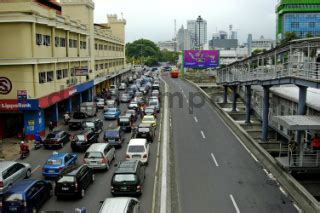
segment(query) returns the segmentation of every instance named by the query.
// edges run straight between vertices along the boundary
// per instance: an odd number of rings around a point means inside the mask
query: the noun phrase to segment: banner
[[[217,50],[185,50],[184,53],[184,67],[189,68],[216,68],[218,65],[219,67],[219,51]]]

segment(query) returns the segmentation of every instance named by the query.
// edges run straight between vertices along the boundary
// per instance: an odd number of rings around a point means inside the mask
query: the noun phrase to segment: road
[[[275,182],[269,179],[263,169],[241,144],[207,102],[203,102],[202,106],[192,107],[193,103],[201,105],[202,99],[198,96],[189,100],[190,95],[195,94],[196,89],[187,83],[179,79],[172,79],[168,77],[163,77],[168,84],[171,94],[178,94],[183,100],[183,105],[179,106],[179,101],[177,97],[172,98],[171,115],[173,136],[175,167],[175,171],[180,212],[187,213],[201,212],[202,213],[217,212],[232,213],[237,212],[256,213],[297,212],[290,200],[284,196]]]
[[[98,202],[112,196],[110,192],[110,185],[112,176],[116,168],[116,163],[125,159],[125,154],[127,146],[127,143],[130,139],[130,133],[126,133],[126,144],[120,149],[116,149],[116,161],[112,161],[112,168],[108,171],[101,171],[95,172],[95,181],[86,191],[85,197],[82,199],[65,199],[57,200],[55,196],[54,196],[43,205],[40,211],[63,211],[69,213],[74,212],[75,208],[84,207],[91,213],[99,211],[101,204]],[[146,178],[142,195],[139,199],[141,202],[141,209],[143,213],[147,213],[151,212],[152,204],[155,170],[156,154],[158,142],[158,130],[156,134],[155,142],[151,144],[149,164],[146,170]],[[41,167],[49,156],[55,150],[48,150],[43,149],[32,151],[30,156],[29,156],[23,161],[30,163],[34,171],[31,178],[39,179],[43,179],[41,171]],[[116,121],[104,121],[104,130],[111,129],[116,126]],[[60,152],[72,152],[70,145],[68,142],[63,149],[56,150]],[[84,153],[77,153],[78,157],[78,163],[82,163],[83,159]],[[120,107],[122,114],[127,110],[127,104],[121,104]],[[103,114],[101,109],[97,117],[103,120]],[[99,141],[102,142],[103,135],[101,132]],[[67,126],[63,126],[58,129],[67,129]],[[140,120],[135,123],[139,124]]]

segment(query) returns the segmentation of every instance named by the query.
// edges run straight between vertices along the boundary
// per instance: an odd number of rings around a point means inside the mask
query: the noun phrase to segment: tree
[[[298,39],[299,38],[296,34],[295,32],[286,32],[284,38],[281,42],[281,44],[283,44],[287,43],[292,40]]]
[[[306,35],[306,38],[310,38],[314,37],[312,33],[310,32],[309,31]]]
[[[258,54],[266,52],[266,49],[256,49],[252,52],[252,56],[258,55]]]
[[[145,39],[140,39],[128,44],[127,42],[126,47],[126,56],[129,62],[130,61],[139,61],[141,62],[145,60],[145,58],[153,58],[151,61],[155,60],[153,59],[159,60],[160,50],[155,43],[149,40]]]

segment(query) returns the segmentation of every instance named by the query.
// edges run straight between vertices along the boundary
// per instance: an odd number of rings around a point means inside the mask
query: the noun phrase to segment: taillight
[[[0,181],[0,187],[3,187],[4,186],[3,181]]]
[[[75,183],[75,188],[78,189],[78,185],[79,184]]]
[[[141,191],[141,185],[139,185],[136,187],[136,191],[139,191],[137,192]]]
[[[142,156],[144,157],[142,158],[147,158],[147,154],[146,154]]]
[[[0,208],[2,208],[2,204],[3,205],[1,200],[0,203]]]

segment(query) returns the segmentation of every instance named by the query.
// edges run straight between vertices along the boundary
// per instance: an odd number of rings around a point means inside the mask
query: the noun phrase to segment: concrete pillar
[[[53,105],[52,104],[50,111],[51,109],[51,114],[50,112],[51,117],[51,121],[56,122],[58,121],[59,117],[58,103],[57,103]]]
[[[252,98],[251,91],[251,86],[249,85],[245,87],[246,89],[246,119],[245,123],[250,124],[251,116],[251,96]]]
[[[78,93],[76,99],[77,97],[77,106],[80,111],[80,106],[82,102],[82,96],[80,92],[79,95]]]
[[[71,97],[69,98],[65,101],[65,103],[66,107],[65,105],[66,112],[72,112],[72,104]]]
[[[270,86],[263,86],[263,91],[264,95],[263,100],[263,107],[262,124],[262,139],[263,141],[267,141],[268,139],[268,124],[269,106],[269,98]]]
[[[90,88],[89,90],[88,88],[87,95],[87,101],[92,102],[93,98],[92,95],[93,97],[92,93],[93,95],[92,90],[92,88]]]
[[[237,110],[237,86],[233,85],[235,86],[232,86],[233,93],[232,108],[232,112],[236,112]]]
[[[228,86],[224,86],[224,99],[223,103],[227,103],[228,102],[227,98],[228,94],[227,95],[228,91]]]
[[[307,91],[307,87],[301,86],[299,86],[299,94],[298,111],[298,115],[305,115],[306,113],[306,105]],[[297,131],[297,140],[296,140],[300,147],[300,156],[304,155],[303,154],[303,143],[301,139],[302,133],[302,131]],[[301,163],[302,165],[302,160]]]

